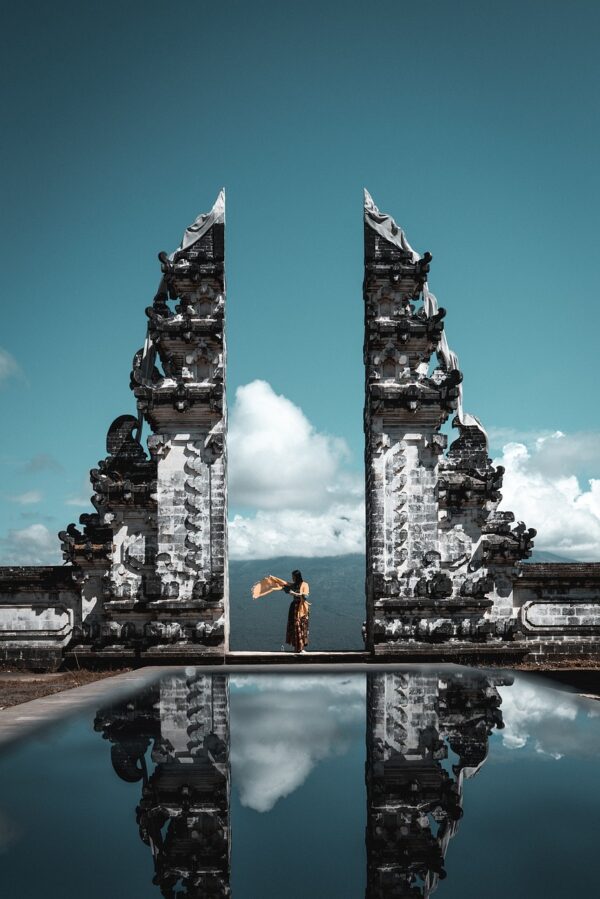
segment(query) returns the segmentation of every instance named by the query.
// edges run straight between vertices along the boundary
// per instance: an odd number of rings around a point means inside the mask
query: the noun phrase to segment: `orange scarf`
[[[287,585],[287,581],[272,575],[268,575],[258,582],[253,585],[251,589],[253,599],[257,599],[262,597],[273,591],[280,590]]]
[[[269,575],[253,585],[251,589],[252,597],[254,599],[262,598],[271,592],[281,590],[286,586],[288,582],[273,575]],[[308,594],[308,585],[303,581],[304,590],[303,595],[299,598],[298,609],[297,613],[299,617],[307,617],[309,613],[310,604],[305,598]]]

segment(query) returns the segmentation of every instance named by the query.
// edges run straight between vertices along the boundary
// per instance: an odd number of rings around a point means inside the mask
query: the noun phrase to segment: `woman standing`
[[[284,591],[294,597],[289,608],[286,635],[286,643],[292,645],[296,653],[305,652],[309,637],[309,614],[310,604],[306,598],[309,594],[309,584],[303,580],[300,570],[293,570],[292,575],[292,582],[283,587]]]

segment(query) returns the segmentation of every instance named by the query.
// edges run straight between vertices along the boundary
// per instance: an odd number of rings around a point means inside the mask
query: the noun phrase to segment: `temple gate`
[[[505,661],[596,658],[600,653],[600,563],[522,564],[531,554],[535,531],[499,508],[503,470],[491,464],[484,426],[462,408],[462,375],[444,329],[445,312],[428,288],[431,253],[417,254],[394,219],[379,211],[366,191],[364,209],[366,576],[366,658],[450,658],[473,662],[492,655]],[[161,276],[158,291],[147,310],[147,339],[134,357],[131,383],[138,413],[118,416],[108,429],[106,457],[91,472],[93,510],[59,534],[66,566],[0,567],[0,661],[27,668],[56,669],[67,652],[78,659],[201,660],[223,661],[230,656],[227,536],[225,277],[225,197],[222,191],[210,212],[198,216],[173,254],[159,253]],[[451,418],[458,435],[448,448],[443,426]],[[141,439],[144,422],[152,430],[144,450]]]

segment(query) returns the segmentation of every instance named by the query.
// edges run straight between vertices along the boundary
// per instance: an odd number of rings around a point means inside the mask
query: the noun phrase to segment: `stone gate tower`
[[[146,342],[134,357],[131,386],[137,402],[138,416],[122,415],[110,426],[107,439],[108,456],[91,473],[95,514],[81,516],[82,531],[71,524],[61,535],[65,559],[74,563],[81,583],[82,611],[78,627],[82,644],[77,648],[119,652],[132,649],[162,653],[221,654],[227,650],[229,629],[226,520],[227,506],[226,462],[224,221],[226,200],[222,191],[210,212],[199,216],[187,230],[177,251],[159,254],[162,276],[153,304],[146,309],[148,324]],[[147,457],[139,438],[144,420],[151,427]]]
[[[534,532],[520,523],[513,529],[514,516],[509,512],[498,512],[503,469],[493,467],[487,453],[487,435],[478,420],[462,411],[461,374],[456,356],[449,348],[444,329],[445,312],[428,289],[427,278],[432,254],[418,255],[409,244],[403,232],[390,216],[381,213],[365,190],[364,221],[365,270],[364,281],[365,319],[364,361],[366,369],[365,428],[366,442],[367,642],[369,650],[386,655],[406,648],[406,642],[479,641],[506,639],[514,627],[513,582],[518,575],[517,562],[530,554]],[[451,414],[459,435],[445,455],[447,437],[439,431]]]

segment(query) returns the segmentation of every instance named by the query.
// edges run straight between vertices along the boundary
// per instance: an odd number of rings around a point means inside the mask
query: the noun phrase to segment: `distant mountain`
[[[342,650],[363,650],[361,627],[366,618],[365,603],[365,557],[362,553],[341,556],[317,558],[278,557],[266,560],[231,561],[229,565],[230,587],[230,616],[231,626],[230,645],[233,650],[253,650],[280,651],[284,643],[288,609],[290,601],[285,593],[277,591],[259,600],[253,601],[250,592],[252,584],[271,573],[290,580],[292,570],[298,567],[309,584],[311,606],[309,650],[337,649]],[[529,562],[568,562],[574,560],[547,552],[535,550]]]
[[[530,563],[553,562],[576,562],[580,560],[559,555],[554,553],[538,550],[533,550],[531,558],[525,561]]]

